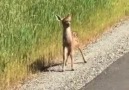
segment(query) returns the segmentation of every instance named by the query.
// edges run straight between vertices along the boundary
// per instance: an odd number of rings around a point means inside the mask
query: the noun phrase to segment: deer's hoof
[[[84,63],[87,63],[87,61],[84,61]]]
[[[66,70],[62,69],[62,73],[63,72]]]
[[[74,69],[71,69],[71,71],[74,71]]]

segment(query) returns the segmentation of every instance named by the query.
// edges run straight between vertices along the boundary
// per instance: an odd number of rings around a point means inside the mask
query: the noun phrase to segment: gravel
[[[84,47],[83,52],[88,63],[84,64],[81,56],[79,52],[76,53],[75,58],[75,71],[70,71],[70,64],[68,64],[68,67],[67,67],[65,72],[60,72],[61,70],[61,65],[50,67],[48,72],[42,72],[40,73],[34,78],[25,82],[24,83],[19,89],[20,90],[77,90],[84,86],[84,85],[92,80],[104,70],[111,64],[126,53],[129,52],[129,20],[123,20],[125,21],[121,21],[112,27],[106,32],[94,43],[89,44],[88,46]]]

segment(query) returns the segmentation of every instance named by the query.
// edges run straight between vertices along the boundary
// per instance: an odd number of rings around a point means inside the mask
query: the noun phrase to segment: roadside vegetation
[[[129,4],[128,0],[0,0],[0,89],[5,89],[9,86],[14,83],[22,80],[27,76],[31,74],[32,74],[34,68],[29,69],[31,68],[29,67],[34,67],[42,69],[43,66],[47,66],[51,63],[57,62],[55,61],[51,61],[56,57],[61,55],[62,51],[62,46],[61,48],[62,40],[62,33],[61,26],[57,20],[56,19],[55,15],[57,14],[63,16],[68,15],[66,14],[71,13],[73,21],[72,22],[72,27],[73,31],[76,31],[79,35],[80,40],[84,43],[86,43],[100,35],[104,32],[104,28],[108,27],[122,18],[129,15]],[[34,65],[35,61],[38,66]]]

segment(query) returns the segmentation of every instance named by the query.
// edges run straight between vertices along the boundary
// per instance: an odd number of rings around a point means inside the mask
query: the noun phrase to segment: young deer
[[[71,15],[69,14],[64,18],[59,17],[61,16],[57,16],[57,20],[58,18],[59,22],[60,20],[63,26],[63,62],[62,71],[65,71],[65,66],[67,63],[68,58],[70,55],[71,61],[71,70],[74,71],[73,63],[74,63],[73,57],[74,49],[74,48],[78,48],[81,53],[82,56],[85,63],[86,63],[86,61],[80,48],[79,47],[79,41],[77,35],[77,33],[76,32],[72,32],[71,29]]]

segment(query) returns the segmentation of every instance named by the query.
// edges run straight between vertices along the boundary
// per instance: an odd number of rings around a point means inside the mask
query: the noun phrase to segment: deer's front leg
[[[71,62],[71,71],[74,71],[74,65],[73,52],[73,48],[70,48],[70,52]]]
[[[66,62],[65,60],[65,65],[66,67],[68,63],[69,53],[67,53]]]
[[[67,54],[68,52],[68,48],[67,47],[63,47],[63,60],[62,71],[65,71],[65,67],[66,59],[68,58]]]

